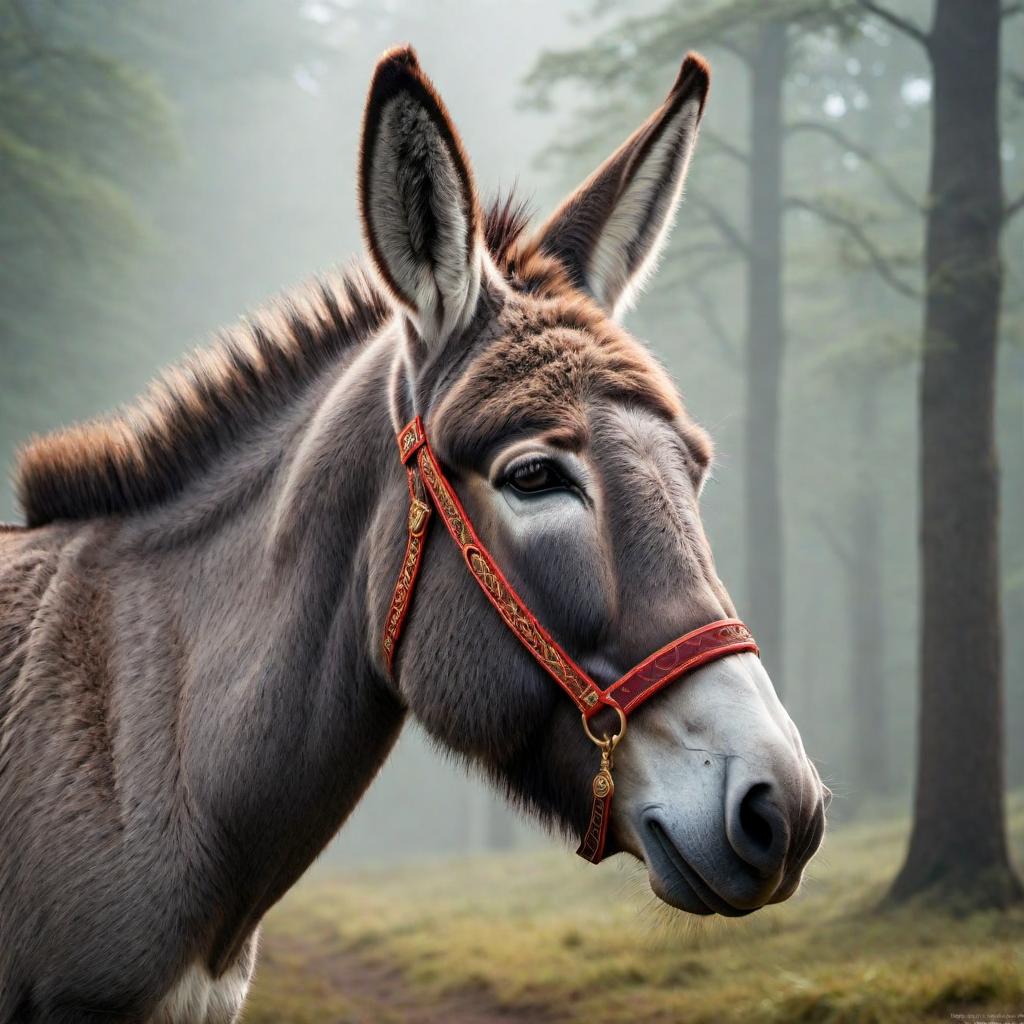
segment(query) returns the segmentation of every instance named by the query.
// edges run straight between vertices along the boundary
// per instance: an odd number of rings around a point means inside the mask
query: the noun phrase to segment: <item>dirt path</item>
[[[315,942],[289,940],[286,945],[270,939],[261,952],[261,965],[257,970],[256,992],[260,986],[260,974],[294,972],[301,974],[300,986],[308,980],[310,1018],[326,1024],[558,1024],[564,1017],[552,1013],[549,1008],[537,1005],[503,1006],[487,986],[461,990],[426,1003],[422,994],[409,983],[397,965],[352,953],[328,953]],[[320,1017],[316,1008],[318,1001],[333,1002],[332,996],[341,997],[347,1006],[340,1014],[332,1009]],[[280,1024],[293,1024],[291,1020],[281,1019]]]
[[[484,986],[445,997],[444,1001],[430,1006],[424,1005],[422,997],[412,989],[395,966],[352,959],[340,960],[334,959],[324,965],[333,983],[352,998],[367,1002],[369,1010],[392,1015],[396,1021],[411,1024],[520,1024],[545,1021],[552,1019],[539,1007],[502,1007],[496,1000],[492,992]],[[366,1022],[382,1019],[371,1014]]]

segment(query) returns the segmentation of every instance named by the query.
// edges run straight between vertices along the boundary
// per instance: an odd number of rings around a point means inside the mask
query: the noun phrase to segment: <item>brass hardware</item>
[[[414,498],[409,508],[408,528],[411,535],[416,536],[421,535],[425,527],[430,511],[430,506],[419,500]]]
[[[600,768],[592,782],[592,791],[595,798],[602,799],[609,797],[614,793],[614,782],[611,774],[612,762],[611,751],[602,748]]]
[[[621,708],[614,704],[610,704],[617,712],[619,719],[619,733],[609,738],[606,733],[602,738],[596,737],[590,730],[587,715],[581,715],[583,727],[587,736],[594,744],[603,749],[608,745],[609,751],[613,751],[626,733],[627,723],[626,715]]]
[[[613,752],[625,734],[627,725],[627,719],[622,709],[615,704],[614,706],[619,718],[619,732],[610,737],[606,732],[600,739],[591,732],[586,715],[581,716],[584,730],[588,738],[598,746],[601,752],[599,769],[592,781],[592,794],[597,801],[610,798],[614,792],[614,781],[612,776]]]

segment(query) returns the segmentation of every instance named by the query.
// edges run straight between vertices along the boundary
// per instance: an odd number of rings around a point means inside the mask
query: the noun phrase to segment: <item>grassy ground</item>
[[[269,916],[246,1024],[305,1024],[309,1022],[430,1022],[554,1021],[641,1022],[653,1021],[851,1024],[950,1020],[952,1014],[974,1014],[975,1024],[1000,1012],[1024,1019],[1024,911],[953,918],[934,912],[878,913],[875,908],[903,853],[907,824],[903,819],[848,827],[829,836],[801,892],[788,903],[740,921],[697,922],[655,907],[640,871],[588,866],[568,853],[546,852],[442,862],[411,869],[332,874],[323,869],[298,886]],[[1011,823],[1018,864],[1024,851],[1024,797],[1013,800]]]

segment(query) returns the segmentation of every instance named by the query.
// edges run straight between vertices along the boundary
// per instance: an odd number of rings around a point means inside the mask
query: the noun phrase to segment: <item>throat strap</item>
[[[537,620],[488,552],[431,449],[419,416],[397,435],[399,453],[407,472],[410,497],[405,553],[383,628],[382,652],[387,671],[391,669],[421,567],[433,506],[463,556],[467,568],[503,621],[541,667],[557,683],[581,713],[586,734],[601,750],[601,764],[592,786],[594,800],[590,820],[577,853],[596,864],[603,858],[614,786],[611,773],[614,749],[625,734],[627,715],[662,688],[708,662],[739,652],[760,652],[747,627],[737,619],[718,620],[694,630],[662,647],[605,689],[599,686],[570,656]],[[619,731],[613,736],[596,737],[589,728],[590,718],[607,706],[619,714]]]

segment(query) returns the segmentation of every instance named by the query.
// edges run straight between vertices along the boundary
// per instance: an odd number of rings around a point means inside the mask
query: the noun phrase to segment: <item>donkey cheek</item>
[[[555,700],[549,685],[537,678],[539,671],[526,654],[510,644],[507,635],[467,639],[441,651],[435,646],[419,647],[414,633],[405,639],[409,649],[401,667],[402,690],[412,712],[432,736],[458,752],[471,757],[484,757],[494,766],[514,760],[529,744],[528,737],[537,735]],[[493,632],[505,629],[496,615]]]

